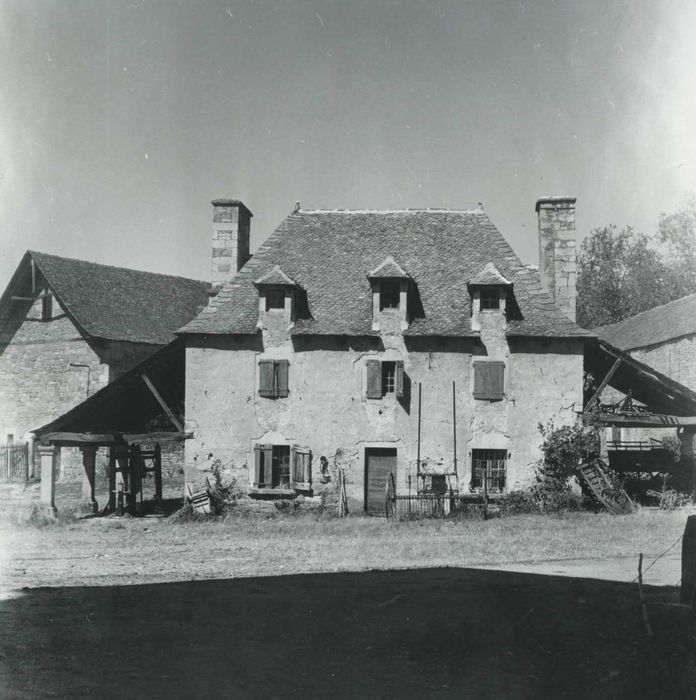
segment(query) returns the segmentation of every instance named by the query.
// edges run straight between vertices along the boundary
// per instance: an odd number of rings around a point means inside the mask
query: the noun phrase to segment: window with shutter
[[[474,362],[474,398],[484,400],[500,400],[504,398],[504,368],[505,366],[503,362]]]
[[[259,363],[259,396],[272,398],[285,397],[289,395],[289,360],[261,360]]]
[[[367,360],[366,364],[367,374],[367,398],[378,399],[382,397],[382,381],[381,362],[377,360]]]

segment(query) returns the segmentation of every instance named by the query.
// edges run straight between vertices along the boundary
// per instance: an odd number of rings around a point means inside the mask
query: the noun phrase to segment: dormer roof
[[[254,281],[254,285],[259,286],[296,286],[296,282],[285,273],[283,271],[279,265],[275,265],[271,270]]]
[[[408,279],[410,277],[396,261],[392,255],[388,255],[377,268],[376,268],[368,274],[368,278],[403,278]]]
[[[488,262],[468,283],[468,287],[483,286],[512,286],[512,282],[502,275],[493,262]]]

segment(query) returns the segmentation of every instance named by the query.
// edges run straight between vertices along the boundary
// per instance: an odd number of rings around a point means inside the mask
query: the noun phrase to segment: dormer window
[[[266,311],[269,311],[273,309],[284,309],[285,303],[285,289],[281,287],[268,287],[266,290]]]
[[[500,308],[500,288],[493,286],[495,287],[482,287],[481,289],[480,306],[481,310],[492,310]]]
[[[409,293],[413,292],[414,286],[410,277],[391,255],[385,258],[380,265],[367,275],[372,288],[373,308],[373,330],[387,333],[400,332],[408,328],[409,322],[407,310],[409,306]]]
[[[380,288],[380,310],[389,309],[397,309],[400,307],[401,285],[401,279],[382,279],[379,284]]]
[[[274,323],[281,317],[285,318],[289,323],[295,319],[295,299],[297,287],[296,282],[284,272],[277,264],[271,269],[253,282],[259,292],[259,327],[263,327],[266,321]]]

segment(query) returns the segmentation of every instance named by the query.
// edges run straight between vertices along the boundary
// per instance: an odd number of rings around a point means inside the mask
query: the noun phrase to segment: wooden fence
[[[0,444],[0,482],[23,482],[28,480],[29,476],[29,443],[19,442],[14,443]]]

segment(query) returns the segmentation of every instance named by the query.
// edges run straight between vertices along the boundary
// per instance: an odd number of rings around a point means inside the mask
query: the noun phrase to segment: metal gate
[[[29,447],[28,443],[22,442],[12,442],[14,443],[0,444],[0,482],[23,482],[28,480],[29,474]]]

